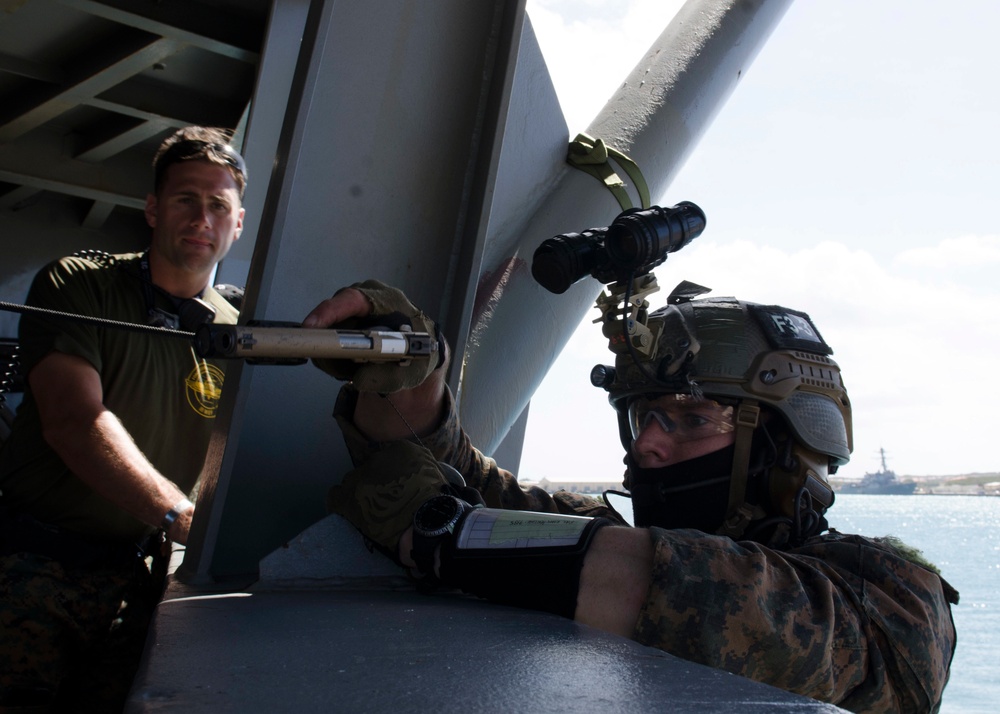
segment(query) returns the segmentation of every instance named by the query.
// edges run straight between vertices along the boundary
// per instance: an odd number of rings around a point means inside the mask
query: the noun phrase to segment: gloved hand
[[[431,355],[429,359],[413,359],[405,366],[395,362],[381,363],[360,363],[346,359],[313,359],[316,366],[340,380],[351,381],[359,391],[387,394],[418,386],[434,371],[443,356],[439,341],[439,353]],[[411,303],[401,291],[376,280],[367,280],[350,286],[363,294],[370,303],[372,308],[368,318],[350,320],[338,326],[347,329],[357,329],[380,327],[397,330],[403,325],[409,325],[413,332],[425,332],[437,338],[435,323]]]
[[[365,536],[383,548],[392,559],[399,562],[398,548],[400,537],[412,524],[413,515],[419,506],[432,497],[452,491],[449,480],[429,450],[408,441],[394,441],[375,453],[361,466],[349,472],[340,484],[330,487],[327,498],[327,509],[345,517]]]

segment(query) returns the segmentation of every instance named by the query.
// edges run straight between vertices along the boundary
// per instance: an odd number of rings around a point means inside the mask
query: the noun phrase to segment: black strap
[[[543,547],[519,547],[476,549],[464,549],[457,546],[458,536],[441,547],[440,582],[494,602],[523,608],[541,610],[572,619],[576,610],[580,578],[584,559],[596,530],[613,523],[607,518],[594,518],[587,524],[574,545]]]
[[[193,332],[202,324],[214,322],[215,309],[199,300],[204,296],[204,289],[192,298],[181,298],[173,295],[155,284],[152,280],[148,249],[141,255],[139,264],[140,280],[149,324],[169,329]],[[173,307],[173,312],[168,312],[155,306],[154,290],[168,299]]]

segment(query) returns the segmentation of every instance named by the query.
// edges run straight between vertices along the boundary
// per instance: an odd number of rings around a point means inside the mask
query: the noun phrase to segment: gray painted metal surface
[[[553,615],[493,606],[461,596],[382,590],[316,590],[246,592],[167,600],[160,605],[146,664],[146,677],[137,681],[126,712],[485,712],[696,712],[700,714],[834,712],[843,710],[683,660]]]
[[[368,553],[354,528],[337,516],[329,516],[262,561],[261,580],[246,590],[210,593],[174,583],[158,610],[141,670],[131,693],[126,712],[420,712],[693,712],[697,714],[835,712],[843,710],[681,659],[554,615],[494,605],[456,593],[421,594],[413,590],[397,568],[381,555]]]

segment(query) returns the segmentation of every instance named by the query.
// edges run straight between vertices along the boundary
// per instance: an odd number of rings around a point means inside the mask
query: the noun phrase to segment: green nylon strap
[[[569,164],[599,179],[613,194],[624,211],[633,207],[631,199],[625,189],[625,184],[612,167],[609,160],[613,158],[631,179],[639,195],[642,209],[651,207],[650,198],[647,184],[637,164],[623,153],[606,145],[602,139],[596,139],[581,132],[569,145],[567,160]]]
[[[746,488],[753,433],[759,423],[760,415],[759,403],[755,400],[745,399],[738,405],[735,416],[735,449],[731,476],[729,500],[726,520],[717,533],[735,539],[742,536],[748,524],[752,521],[763,516],[763,510],[758,506],[754,506],[746,502]]]

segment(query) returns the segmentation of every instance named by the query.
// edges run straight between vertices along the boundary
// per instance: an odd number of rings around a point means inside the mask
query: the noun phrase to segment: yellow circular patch
[[[187,397],[189,404],[196,413],[207,418],[215,418],[221,396],[224,379],[224,373],[216,366],[202,362],[189,374],[185,381]]]

